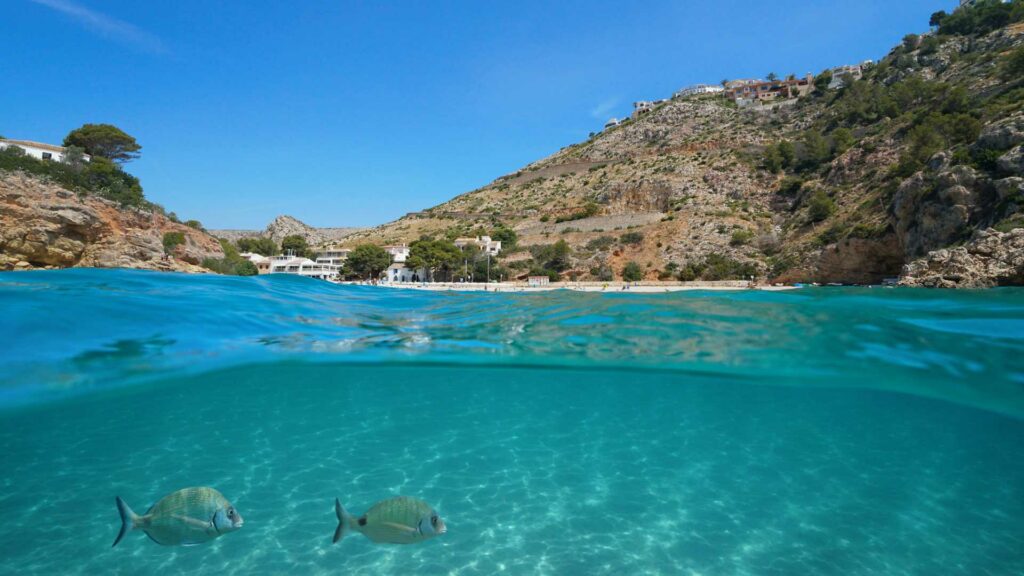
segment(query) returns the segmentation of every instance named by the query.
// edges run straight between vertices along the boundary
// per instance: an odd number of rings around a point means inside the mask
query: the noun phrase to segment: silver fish
[[[424,501],[415,498],[399,496],[379,502],[371,507],[363,516],[356,518],[348,514],[337,498],[334,506],[339,523],[334,535],[333,542],[338,542],[349,532],[354,530],[363,534],[375,543],[408,544],[427,540],[445,533],[446,525],[433,508]]]
[[[116,503],[123,524],[112,546],[117,545],[129,530],[141,529],[156,543],[169,546],[179,545],[190,546],[210,541],[224,534],[240,529],[244,520],[234,507],[216,489],[205,487],[195,487],[182,489],[165,496],[141,516],[134,513],[120,497],[116,497]]]

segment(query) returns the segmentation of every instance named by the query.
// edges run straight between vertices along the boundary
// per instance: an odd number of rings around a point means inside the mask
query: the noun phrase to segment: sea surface
[[[51,574],[668,575],[1024,575],[1024,290],[951,291],[869,288],[814,288],[788,292],[584,293],[446,293],[343,286],[285,276],[245,278],[106,270],[0,273],[0,574]],[[140,512],[174,489],[209,485],[221,491],[246,518],[243,529],[196,547],[162,547],[135,531],[111,549],[120,525],[115,495]],[[446,519],[448,534],[413,546],[379,545],[356,533],[333,545],[335,497],[357,516],[381,499],[400,494],[424,498]]]

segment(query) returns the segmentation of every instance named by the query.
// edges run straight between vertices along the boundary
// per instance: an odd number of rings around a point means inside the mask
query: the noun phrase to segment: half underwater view
[[[984,292],[870,288],[808,288],[783,292],[750,291],[655,294],[554,292],[501,294],[387,290],[368,286],[342,286],[285,275],[249,278],[87,269],[0,275],[2,357],[0,574],[459,574],[1021,574],[1024,561],[1024,291],[1010,288]],[[189,486],[215,488],[240,519],[208,515],[217,536],[198,546],[158,546],[169,526],[130,529],[114,548],[122,523],[117,497],[139,518],[164,497]],[[398,534],[390,515],[414,511],[421,501],[428,516],[416,543],[406,546],[375,542],[373,535]],[[348,514],[347,534],[332,544],[339,524],[335,498]],[[415,498],[402,510],[374,505],[397,496]],[[442,528],[429,529],[431,511]]]

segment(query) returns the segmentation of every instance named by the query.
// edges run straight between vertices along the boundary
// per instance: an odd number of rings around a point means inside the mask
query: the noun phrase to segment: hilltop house
[[[697,95],[721,93],[726,89],[722,85],[701,84],[697,84],[680,89],[674,95],[674,97],[679,98]]]
[[[744,80],[728,82],[726,86],[726,95],[736,101],[740,107],[777,99],[791,99],[803,97],[814,89],[813,75],[809,74],[802,79],[791,77],[784,80],[766,81],[756,81]]]
[[[67,149],[65,147],[36,142],[30,141],[20,140],[0,139],[0,149],[4,149],[10,147],[17,147],[23,149],[27,155],[42,160],[51,160],[63,163]],[[83,155],[83,160],[87,162],[91,160],[90,155]]]
[[[606,129],[611,128],[617,126],[621,123],[618,119],[613,117],[608,121],[605,123],[604,128]]]

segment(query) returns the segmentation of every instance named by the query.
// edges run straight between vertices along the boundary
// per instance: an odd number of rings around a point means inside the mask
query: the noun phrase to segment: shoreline
[[[754,290],[775,292],[780,291],[799,290],[800,286],[751,285],[745,281],[693,282],[688,283],[674,282],[637,282],[633,283],[617,281],[619,282],[561,282],[542,285],[530,285],[525,282],[475,283],[442,282],[432,283],[380,283],[374,284],[363,282],[334,282],[338,284],[374,286],[393,289],[454,292],[489,292],[506,293],[545,292],[563,290],[582,292],[613,293],[667,293],[687,291],[743,291]]]

